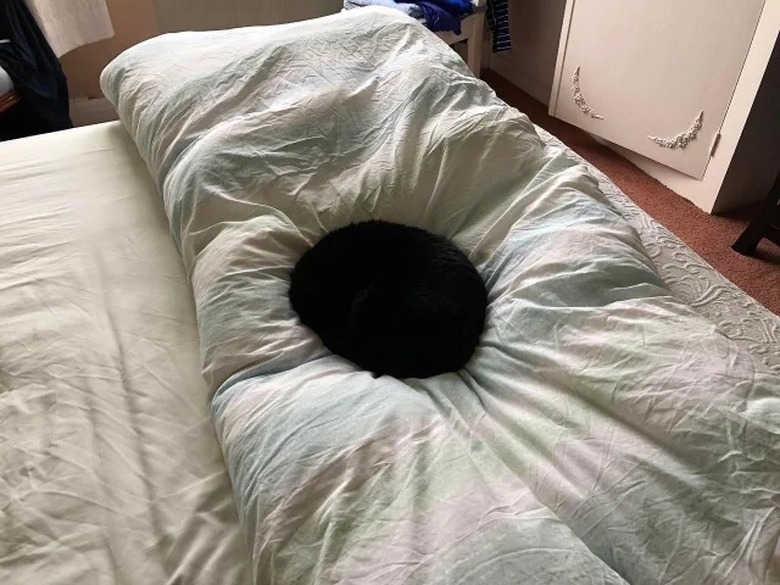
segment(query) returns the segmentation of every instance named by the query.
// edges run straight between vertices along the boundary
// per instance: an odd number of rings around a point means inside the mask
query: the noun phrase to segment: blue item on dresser
[[[473,12],[473,6],[470,0],[429,0],[406,2],[396,2],[392,0],[344,0],[343,5],[345,10],[368,6],[385,6],[399,10],[414,18],[422,20],[428,29],[434,32],[443,31],[451,31],[457,34],[461,34],[461,18]]]
[[[461,34],[461,24],[459,16],[444,9],[429,1],[419,1],[415,3],[422,9],[426,27],[434,32],[443,31],[451,31],[458,35]]]
[[[432,4],[446,11],[451,14],[458,16],[469,14],[473,11],[473,6],[471,0],[425,0],[425,4]],[[420,4],[423,2],[416,2],[415,3]]]

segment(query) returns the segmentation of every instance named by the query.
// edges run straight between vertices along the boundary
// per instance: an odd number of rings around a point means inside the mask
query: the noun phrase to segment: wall
[[[65,55],[61,59],[68,81],[71,98],[98,97],[102,95],[99,86],[99,75],[107,63],[125,49],[141,41],[165,32],[184,30],[203,30],[262,24],[273,24],[320,16],[338,11],[342,5],[341,0],[221,0],[217,3],[212,0],[107,0],[116,35],[112,38],[79,48]]]
[[[160,33],[152,0],[106,0],[115,32],[115,37],[78,48],[62,56],[61,61],[68,80],[69,90],[72,98],[87,97],[97,97],[102,95],[99,86],[99,75],[106,64],[123,50],[141,41]]]
[[[318,17],[337,12],[341,9],[343,2],[339,0],[221,0],[217,2],[213,0],[154,0],[160,29],[165,32],[192,30],[220,29],[251,25],[276,24]]]
[[[491,55],[489,67],[544,104],[549,104],[566,0],[510,0],[510,21],[513,50]]]

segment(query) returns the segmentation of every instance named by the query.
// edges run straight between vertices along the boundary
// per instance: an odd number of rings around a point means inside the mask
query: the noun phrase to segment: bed
[[[410,19],[376,8],[304,23],[224,32],[168,34],[130,50],[107,68],[102,84],[123,121],[0,145],[0,181],[6,206],[0,226],[4,336],[0,342],[3,523],[0,527],[0,579],[5,583],[337,583],[778,583],[780,349],[778,320],[730,284],[627,200],[606,178],[499,100],[439,41]],[[440,230],[470,252],[491,289],[491,315],[481,349],[464,372],[426,380],[376,379],[325,351],[285,305],[285,280],[295,256],[338,223],[374,215]]]
[[[223,461],[208,415],[206,387],[200,374],[191,290],[170,239],[159,199],[132,142],[119,122],[0,143],[3,213],[0,222],[3,334],[0,341],[0,502],[0,583],[249,583],[245,544],[238,531],[236,511]]]

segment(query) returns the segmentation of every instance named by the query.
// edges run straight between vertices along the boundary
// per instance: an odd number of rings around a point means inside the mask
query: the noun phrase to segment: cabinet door
[[[566,14],[550,108],[551,114],[594,134],[699,179],[704,175],[713,145],[722,123],[752,40],[765,0],[568,0]]]

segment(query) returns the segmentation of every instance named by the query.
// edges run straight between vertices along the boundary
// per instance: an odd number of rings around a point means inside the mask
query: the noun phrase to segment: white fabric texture
[[[118,122],[0,143],[0,180],[3,212],[0,217],[0,578],[2,585],[97,585],[174,583],[244,585],[250,581],[247,548],[238,528],[233,495],[207,408],[207,390],[199,373],[197,335],[191,289],[170,237],[161,205],[146,170],[126,132]]]
[[[718,330],[771,370],[780,376],[780,318],[756,301],[719,273],[700,256],[671,232],[636,205],[604,174],[543,129],[536,128],[546,145],[566,149],[569,157],[585,166],[598,180],[600,189],[615,208],[637,232],[656,269],[674,295],[717,326]]]
[[[670,293],[630,225],[609,204],[592,175],[560,148],[545,146],[526,117],[497,99],[444,44],[413,20],[391,10],[367,8],[294,25],[162,36],[132,48],[108,66],[101,81],[159,185],[174,238],[193,284],[204,374],[214,394],[212,409],[250,549],[257,583],[522,583],[743,584],[780,582],[777,547],[780,536],[780,379]],[[424,380],[376,378],[328,352],[294,315],[286,296],[290,270],[302,251],[333,227],[371,217],[413,224],[449,236],[468,253],[486,280],[491,300],[486,331],[474,357],[465,370]]]
[[[58,57],[78,47],[112,37],[114,32],[109,12],[105,0],[25,0],[27,5],[55,54]]]

